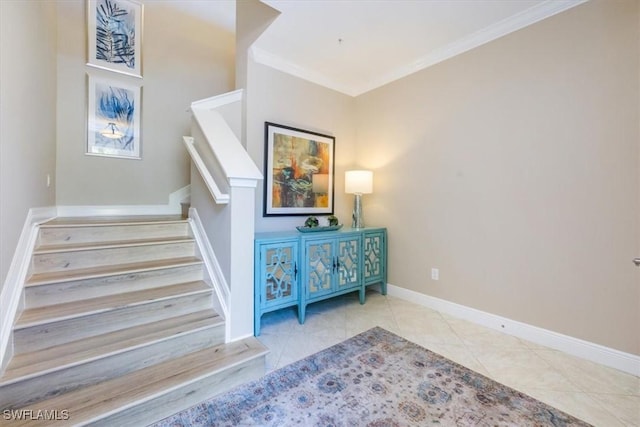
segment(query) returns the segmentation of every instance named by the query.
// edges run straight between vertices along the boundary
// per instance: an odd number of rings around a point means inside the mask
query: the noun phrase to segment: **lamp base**
[[[352,228],[358,229],[365,227],[362,206],[362,194],[355,194],[354,202],[354,206],[352,216]]]

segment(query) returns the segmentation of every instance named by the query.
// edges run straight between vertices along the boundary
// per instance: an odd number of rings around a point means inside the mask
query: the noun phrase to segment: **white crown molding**
[[[357,88],[356,93],[361,94],[439,63],[497,39],[564,11],[583,3],[589,0],[548,0],[522,12],[505,19],[449,44],[406,66],[401,67],[375,81]]]
[[[548,0],[524,11],[502,20],[470,35],[446,45],[407,65],[400,66],[393,71],[377,79],[352,87],[336,82],[319,73],[299,66],[278,56],[252,46],[250,53],[256,62],[351,96],[357,96],[434,65],[530,25],[584,3],[589,0]]]
[[[594,362],[623,371],[636,376],[640,376],[640,356],[627,353],[597,344],[513,320],[472,308],[396,286],[388,283],[388,295],[415,303],[504,333]]]
[[[251,58],[256,62],[302,79],[339,92],[352,96],[356,96],[359,94],[348,87],[338,83],[317,72],[303,67],[257,47],[254,44],[250,49],[249,53]]]

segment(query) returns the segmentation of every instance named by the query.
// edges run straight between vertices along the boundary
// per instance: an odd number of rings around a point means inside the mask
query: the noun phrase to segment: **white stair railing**
[[[232,126],[240,127],[242,110],[242,90],[192,103],[191,110],[193,115],[192,136],[184,138],[184,143],[192,160],[191,181],[191,209],[195,210],[212,250],[218,272],[212,280],[221,282],[213,285],[220,288],[218,293],[225,313],[227,332],[226,337],[228,342],[244,338],[253,335],[253,247],[255,216],[255,188],[263,176],[240,142],[241,129]]]
[[[209,191],[213,198],[215,203],[220,204],[228,204],[230,198],[228,193],[222,193],[208,169],[203,159],[195,148],[193,137],[184,136],[183,139],[184,144],[193,162],[204,181]]]

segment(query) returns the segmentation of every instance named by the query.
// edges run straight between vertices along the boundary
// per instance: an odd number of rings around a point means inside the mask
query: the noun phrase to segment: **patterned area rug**
[[[584,422],[404,339],[381,328],[375,328],[271,373],[258,380],[239,387],[227,393],[160,421],[155,427],[198,426],[366,426],[377,427],[437,425],[450,426],[590,426]]]

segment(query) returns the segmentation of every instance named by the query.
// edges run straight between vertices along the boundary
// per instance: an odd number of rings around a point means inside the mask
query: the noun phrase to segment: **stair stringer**
[[[12,338],[13,325],[21,310],[24,284],[26,280],[39,230],[38,225],[55,217],[56,213],[55,207],[47,207],[43,208],[33,208],[29,210],[5,281],[0,291],[0,374],[1,376],[13,353]]]
[[[192,234],[196,243],[197,254],[202,260],[205,268],[204,281],[210,285],[213,289],[213,304],[218,313],[225,319],[225,342],[230,343],[228,305],[230,290],[212,246],[209,241],[203,224],[195,208],[189,208],[189,222]]]

